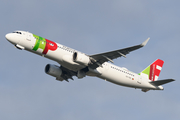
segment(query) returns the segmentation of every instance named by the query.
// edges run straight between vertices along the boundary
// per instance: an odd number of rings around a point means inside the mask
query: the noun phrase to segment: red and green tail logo
[[[154,81],[156,81],[158,78],[161,71],[162,67],[164,63],[164,61],[159,59],[158,59],[154,62],[139,74],[145,77],[149,78],[149,80]]]

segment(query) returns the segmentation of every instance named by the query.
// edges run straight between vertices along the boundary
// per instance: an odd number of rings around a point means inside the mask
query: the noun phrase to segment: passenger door
[[[31,41],[31,34],[29,33],[27,33],[27,35],[26,39],[29,41]]]

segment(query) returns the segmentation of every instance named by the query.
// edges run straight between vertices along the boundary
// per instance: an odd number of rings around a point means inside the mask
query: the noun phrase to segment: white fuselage
[[[82,69],[86,67],[85,65],[79,64],[73,61],[73,53],[76,52],[80,52],[60,44],[56,43],[57,45],[57,49],[55,50],[48,50],[45,54],[41,53],[43,52],[43,48],[42,50],[41,47],[35,51],[35,45],[37,44],[36,37],[35,39],[34,34],[27,32],[21,31],[20,30],[21,34],[14,32],[16,33],[10,33],[6,35],[7,40],[13,44],[18,48],[20,49],[24,49],[28,51],[32,52],[45,57],[52,60],[57,62],[64,67],[75,72]],[[101,67],[96,67],[98,68],[94,69],[89,68],[89,72],[86,73],[86,75],[98,77],[113,83],[124,86],[136,88],[147,89],[161,90],[164,88],[161,86],[154,86],[148,82],[150,82],[151,81],[139,75],[130,71],[125,68],[122,68],[114,65],[107,62],[104,62]],[[42,43],[37,43],[40,44],[43,46],[43,40]]]

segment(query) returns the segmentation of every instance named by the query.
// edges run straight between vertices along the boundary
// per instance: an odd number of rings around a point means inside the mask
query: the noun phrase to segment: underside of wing
[[[56,76],[56,80],[62,81],[65,80],[68,82],[69,82],[68,79],[74,80],[72,77],[77,75],[77,73],[66,68],[62,66],[60,66],[61,71],[62,69],[62,74],[58,79]]]
[[[151,38],[149,38],[142,43],[143,44],[133,46],[131,47],[126,48],[117,50],[104,53],[92,55],[89,56],[96,62],[92,62],[94,63],[90,65],[89,66],[94,69],[98,67],[104,63],[105,62],[109,61],[113,63],[113,59],[115,59],[122,56],[125,57],[126,57],[126,55],[132,51],[133,51],[145,46],[149,40]]]

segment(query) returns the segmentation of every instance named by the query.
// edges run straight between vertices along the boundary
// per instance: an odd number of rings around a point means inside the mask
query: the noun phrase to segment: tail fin
[[[164,63],[164,61],[159,59],[158,59],[150,65],[140,73],[140,75],[145,77],[152,81],[154,81],[158,80],[159,75],[161,71],[162,67]]]

